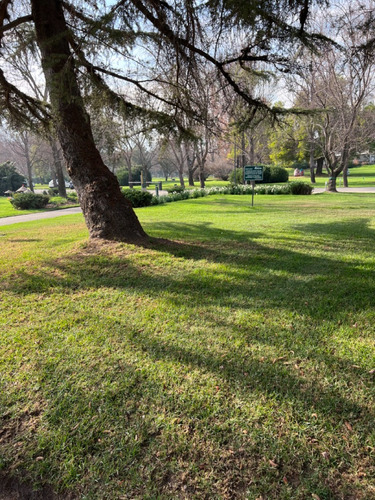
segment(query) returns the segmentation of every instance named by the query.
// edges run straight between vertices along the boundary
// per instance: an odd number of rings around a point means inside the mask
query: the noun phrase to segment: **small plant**
[[[153,195],[147,191],[141,191],[133,189],[126,189],[122,191],[122,192],[126,199],[128,199],[131,203],[133,207],[133,208],[137,208],[146,206],[150,206],[152,201]]]
[[[48,191],[48,195],[54,197],[52,196],[57,196],[59,193],[58,188],[56,187],[52,187],[54,188],[49,188]]]
[[[290,184],[290,190],[291,194],[296,195],[311,195],[313,190],[312,186],[304,182],[293,182],[291,183]]]
[[[186,190],[181,186],[176,185],[171,188],[168,188],[167,191],[170,194],[176,193],[180,193]]]
[[[15,194],[13,198],[9,199],[14,208],[23,210],[32,209],[39,209],[43,208],[48,204],[49,200],[49,196],[41,194],[36,194],[31,192],[29,193],[23,193]]]

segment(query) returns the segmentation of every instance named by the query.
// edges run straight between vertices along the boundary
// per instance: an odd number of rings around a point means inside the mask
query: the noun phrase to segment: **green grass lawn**
[[[367,165],[365,166],[357,167],[349,169],[348,183],[349,187],[366,187],[370,186],[375,187],[375,165]],[[305,169],[305,175],[302,177],[293,177],[294,169],[287,169],[289,173],[289,181],[296,180],[303,180],[310,183],[310,178],[309,171]],[[329,175],[325,173],[320,177],[316,177],[316,184],[313,185],[319,187],[324,187],[326,182],[328,181]],[[338,179],[337,186],[338,188],[342,187],[342,173]]]
[[[0,379],[0,478],[18,477],[39,488],[48,483],[65,498],[70,491],[79,499],[318,499],[366,500],[375,498],[374,356],[375,294],[375,197],[371,194],[325,194],[310,196],[256,196],[254,209],[249,196],[214,196],[137,210],[140,219],[149,235],[160,238],[144,248],[118,243],[89,243],[81,215],[2,227],[0,233]]]
[[[40,210],[18,210],[13,207],[10,202],[8,198],[0,196],[0,218],[3,217],[7,217],[26,214],[34,212],[46,211],[44,209]]]

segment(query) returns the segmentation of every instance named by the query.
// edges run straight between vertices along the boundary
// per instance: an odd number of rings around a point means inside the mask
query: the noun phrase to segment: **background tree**
[[[16,171],[15,165],[8,161],[4,163],[0,164],[0,195],[4,195],[7,190],[14,192],[21,187],[24,182],[24,177]]]

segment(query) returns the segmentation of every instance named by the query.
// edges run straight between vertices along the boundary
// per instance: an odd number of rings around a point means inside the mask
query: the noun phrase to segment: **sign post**
[[[248,166],[244,166],[244,181],[245,183],[250,182],[252,186],[252,206],[254,206],[254,193],[255,181],[262,181],[263,179],[263,166],[252,166],[246,165]]]

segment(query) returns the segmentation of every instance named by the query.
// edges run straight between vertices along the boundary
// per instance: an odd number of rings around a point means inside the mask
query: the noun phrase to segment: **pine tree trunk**
[[[70,52],[66,34],[68,30],[64,17],[61,0],[31,0],[32,12],[38,44],[41,52],[43,68],[54,114],[56,130],[67,165],[68,172],[75,186],[88,229],[91,237],[140,243],[147,238],[130,204],[122,194],[116,177],[105,165],[95,145],[88,115],[85,110],[76,77],[73,59]]]

